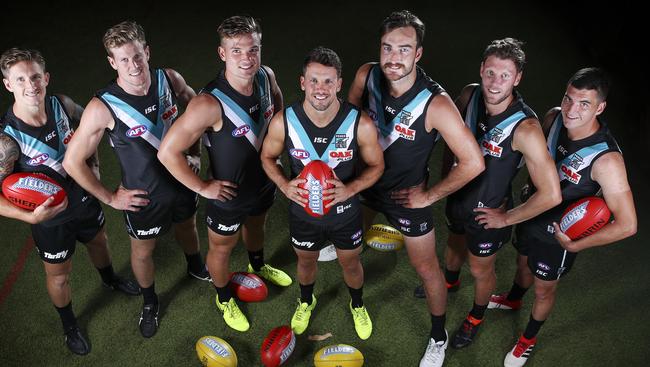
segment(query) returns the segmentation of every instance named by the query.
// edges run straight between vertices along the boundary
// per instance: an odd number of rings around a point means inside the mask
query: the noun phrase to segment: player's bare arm
[[[615,220],[595,233],[576,241],[571,241],[568,236],[561,232],[557,223],[553,224],[555,228],[555,237],[566,250],[572,252],[577,252],[592,247],[607,245],[636,234],[637,228],[637,217],[632,193],[629,185],[623,156],[617,152],[609,152],[600,157],[593,163],[592,172],[592,179],[598,182],[602,189],[603,197]]]
[[[519,223],[534,217],[559,204],[562,200],[558,174],[553,161],[547,149],[546,143],[542,129],[537,119],[531,118],[522,122],[515,131],[512,146],[514,151],[519,151],[523,154],[530,177],[530,179],[537,191],[529,197],[527,201],[512,209],[507,211],[502,208],[477,208],[473,210],[478,214],[475,218],[479,224],[484,225],[484,228],[501,228]]]
[[[222,126],[220,105],[210,95],[200,94],[191,100],[185,112],[174,123],[165,136],[159,149],[158,158],[177,180],[193,191],[206,198],[224,201],[230,200],[237,195],[235,183],[223,180],[203,180],[188,166],[184,152],[197,141],[206,130],[210,128],[216,131],[220,130]]]
[[[75,131],[78,127],[80,123],[81,118],[83,114],[84,108],[76,103],[69,97],[65,95],[59,94],[57,96],[63,104],[64,108],[68,113],[70,117],[71,128]],[[100,179],[99,161],[97,149],[86,161],[87,164],[91,169],[94,175],[99,179]]]
[[[479,85],[475,83],[465,86],[459,95],[454,102],[459,112],[460,111],[464,111],[471,97],[472,93]],[[447,145],[443,143],[444,147],[441,168],[441,177],[443,178],[447,176],[452,168],[455,161],[453,154]]]
[[[285,137],[283,120],[284,116],[284,112],[278,112],[270,122],[265,139],[262,146],[261,159],[263,168],[267,175],[277,186],[287,198],[304,207],[309,201],[305,198],[309,191],[298,187],[298,185],[305,182],[306,180],[298,178],[291,180],[287,179],[283,171],[281,166],[277,164],[277,160],[283,152]]]
[[[377,131],[374,124],[367,114],[363,113],[358,124],[357,140],[361,157],[364,163],[364,168],[360,175],[346,185],[337,179],[326,181],[335,185],[335,187],[330,189],[324,190],[324,195],[323,200],[333,200],[325,206],[331,207],[338,203],[345,201],[354,195],[371,186],[380,178],[384,170],[384,164],[383,153],[377,139]]]
[[[430,104],[427,113],[425,124],[427,131],[438,130],[453,154],[457,159],[457,163],[446,177],[427,190],[424,184],[393,192],[391,196],[397,203],[409,208],[423,208],[436,202],[461,188],[485,169],[484,161],[476,140],[464,123],[455,105],[445,92],[433,98]]]
[[[192,98],[196,96],[195,90],[190,87],[179,73],[172,69],[167,68],[165,71],[169,77],[173,88],[175,92],[181,108],[185,109]],[[186,159],[187,163],[197,175],[200,171],[201,165],[201,140],[200,138],[187,149]]]
[[[54,217],[67,207],[67,198],[62,202],[56,206],[50,207],[50,205],[54,199],[53,197],[48,198],[44,203],[39,206],[33,211],[29,211],[15,206],[8,201],[4,196],[0,195],[0,215],[7,217],[17,219],[32,224],[36,224]],[[4,134],[0,133],[0,186],[6,177],[13,173],[14,165],[20,156],[20,150],[18,146],[12,138]]]
[[[368,73],[373,64],[368,63],[361,66],[358,70],[356,74],[353,82],[349,89],[348,98],[348,102],[358,107],[358,108],[362,108],[362,98]]]
[[[89,103],[83,113],[80,123],[67,148],[63,165],[66,171],[80,186],[104,203],[118,210],[125,210],[138,211],[140,206],[145,206],[149,203],[148,199],[138,196],[148,194],[143,190],[128,190],[120,185],[115,191],[111,191],[105,187],[93,173],[92,169],[85,163],[96,151],[106,128],[112,129],[114,125],[113,119],[108,109],[98,98],[94,97]]]

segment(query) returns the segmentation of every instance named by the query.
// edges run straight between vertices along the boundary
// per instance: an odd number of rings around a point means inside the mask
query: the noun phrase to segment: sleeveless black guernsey
[[[47,120],[45,126],[35,127],[27,124],[15,115],[11,107],[2,119],[3,123],[2,129],[4,133],[14,139],[20,149],[20,156],[14,165],[14,172],[41,172],[53,179],[63,187],[68,199],[68,205],[66,209],[53,218],[40,224],[48,227],[58,225],[69,221],[75,217],[75,209],[79,207],[88,199],[88,194],[67,174],[62,165],[67,146],[74,132],[70,122],[70,118],[61,101],[56,96],[46,96],[45,101]]]
[[[284,110],[285,148],[289,155],[291,174],[291,178],[295,178],[310,161],[320,160],[326,163],[334,172],[341,182],[348,183],[356,177],[356,166],[359,160],[359,149],[357,139],[357,130],[361,113],[356,107],[349,103],[340,101],[340,108],[333,120],[325,127],[317,127],[304,112],[302,101],[294,104]],[[347,200],[333,206],[327,214],[319,218],[315,218],[306,213],[304,208],[290,200],[290,212],[297,217],[308,222],[324,224],[332,224],[347,221],[360,213],[359,195],[355,195]]]
[[[151,85],[146,95],[140,96],[128,94],[114,81],[105,88],[97,92],[96,96],[107,106],[115,121],[115,125],[112,130],[108,129],[109,141],[120,163],[122,178],[122,185],[127,189],[141,189],[147,191],[149,197],[157,200],[164,201],[175,197],[179,189],[184,187],[174,178],[160,162],[156,156],[163,137],[173,122],[178,116],[178,107],[175,93],[167,76],[162,69],[151,70]]]
[[[417,185],[428,179],[428,161],[435,144],[439,137],[438,130],[426,131],[425,122],[428,107],[432,98],[445,91],[440,85],[429,78],[420,67],[416,67],[417,77],[413,86],[400,97],[395,98],[390,95],[387,81],[379,65],[375,64],[369,70],[362,99],[363,108],[373,120],[378,130],[378,139],[381,147],[384,152],[385,170],[380,179],[370,188],[364,192],[364,196],[392,204],[389,193],[393,191]]]
[[[210,203],[224,209],[246,209],[254,206],[259,196],[260,192],[274,185],[262,168],[260,156],[261,146],[267,131],[268,125],[274,113],[273,97],[269,77],[265,69],[261,67],[254,79],[253,94],[249,96],[242,95],[233,88],[225,78],[224,69],[219,73],[218,77],[207,85],[201,92],[209,95],[216,99],[221,106],[222,112],[222,128],[216,132],[212,130],[207,131],[204,136],[204,142],[209,153],[211,173],[214,179],[231,181],[237,184],[237,196],[231,200],[224,202],[211,199]]]
[[[553,234],[553,222],[560,223],[563,213],[567,207],[577,200],[584,197],[598,195],[601,188],[599,184],[591,178],[591,173],[594,162],[601,156],[610,152],[621,152],[617,142],[604,122],[599,121],[600,126],[596,133],[583,139],[573,141],[569,139],[567,130],[563,124],[562,114],[558,112],[551,126],[547,140],[547,145],[556,164],[560,181],[562,201],[559,205],[521,224],[523,230],[552,240]]]
[[[493,116],[488,116],[486,110],[481,86],[476,86],[463,113],[465,123],[474,135],[481,149],[485,163],[485,170],[461,189],[452,195],[451,199],[455,205],[460,205],[467,210],[470,211],[477,207],[495,208],[500,206],[505,198],[511,196],[511,183],[523,162],[523,153],[512,150],[512,145],[515,131],[521,122],[530,118],[537,118],[536,114],[525,104],[520,94],[515,91],[513,102],[500,114]]]

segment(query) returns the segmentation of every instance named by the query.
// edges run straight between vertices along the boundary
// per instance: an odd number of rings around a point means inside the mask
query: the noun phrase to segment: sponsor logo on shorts
[[[213,221],[213,220],[210,216],[206,216],[206,223],[207,221],[208,225],[212,225]]]
[[[420,231],[422,232],[426,231],[428,227],[428,223],[426,222],[424,222],[420,224]]]
[[[292,237],[291,239],[293,244],[299,247],[304,247],[311,248],[314,244],[314,242],[305,241],[301,242]]]
[[[478,247],[482,249],[488,249],[492,247],[494,245],[491,243],[482,243],[478,244]]]
[[[138,137],[142,135],[148,131],[147,127],[144,125],[138,125],[126,131],[126,136],[130,138],[134,138]]]
[[[411,228],[409,227],[400,226],[401,231],[410,233]]]
[[[563,217],[560,224],[560,228],[562,232],[566,232],[570,227],[579,221],[582,220],[586,212],[586,208],[590,201],[586,201],[585,203],[581,204],[573,209]]]
[[[233,232],[237,231],[240,225],[240,223],[236,223],[232,225],[228,226],[219,223],[217,229],[221,231],[228,232]]]
[[[401,225],[408,226],[412,225],[411,224],[411,221],[405,218],[399,218],[398,221]]]
[[[46,153],[42,153],[33,158],[28,161],[27,164],[31,166],[37,166],[45,162],[49,157],[50,156]]]
[[[563,273],[567,271],[567,267],[560,267],[557,272],[559,277],[560,275],[564,274]]]
[[[355,240],[361,237],[362,233],[362,230],[360,230],[356,232],[351,236],[352,241],[353,240]]]
[[[549,271],[551,268],[550,266],[544,263],[540,262],[538,262],[537,265],[538,268],[545,271]]]
[[[352,204],[351,203],[346,205],[341,205],[337,206],[336,210],[337,214],[341,214],[342,213],[346,210],[351,208]]]
[[[536,269],[535,273],[540,275],[544,277],[547,277],[548,276],[548,272],[545,272],[538,269]]]
[[[64,250],[55,254],[50,253],[45,251],[43,251],[43,257],[47,259],[62,259],[66,257],[68,253],[68,250]]]
[[[155,235],[159,234],[160,231],[162,227],[158,226],[159,227],[155,227],[145,230],[137,230],[137,235],[140,236]]]
[[[293,148],[295,149],[291,149],[290,152],[289,152],[292,157],[297,159],[300,160],[309,158],[310,154],[306,150]]]
[[[243,136],[248,133],[251,129],[249,125],[243,125],[233,130],[231,134],[232,134],[233,137],[239,137]]]

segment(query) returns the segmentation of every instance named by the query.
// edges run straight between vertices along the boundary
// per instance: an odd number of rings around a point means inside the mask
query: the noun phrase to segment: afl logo
[[[142,125],[138,125],[130,129],[126,132],[127,137],[134,138],[138,137],[144,134],[148,130],[146,126]]]
[[[235,137],[239,137],[243,136],[248,133],[251,129],[249,125],[243,125],[232,131],[232,136]]]
[[[45,162],[49,157],[50,156],[46,153],[42,153],[28,161],[27,164],[31,166],[37,166]]]
[[[300,160],[309,158],[310,154],[306,151],[302,149],[291,149],[290,151],[290,155],[295,158]]]

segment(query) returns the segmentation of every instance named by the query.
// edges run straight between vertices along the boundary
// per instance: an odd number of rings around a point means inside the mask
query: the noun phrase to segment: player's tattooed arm
[[[4,134],[0,133],[0,183],[9,175],[13,172],[14,165],[15,161],[19,159],[20,153],[19,148],[13,139],[8,136]]]

